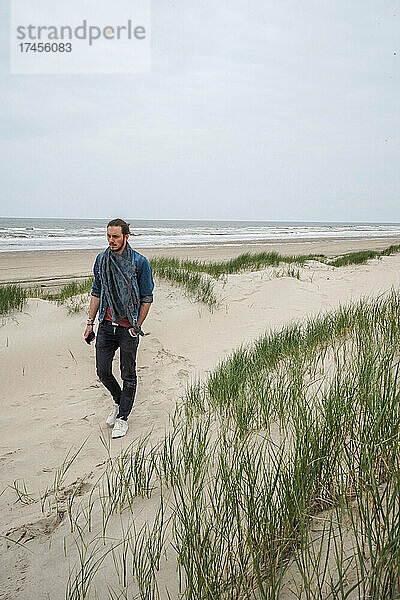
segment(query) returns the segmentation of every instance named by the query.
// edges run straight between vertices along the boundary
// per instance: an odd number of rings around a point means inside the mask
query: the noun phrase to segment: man
[[[108,222],[107,230],[108,248],[97,256],[94,266],[94,277],[89,310],[89,317],[84,334],[85,339],[93,332],[93,326],[96,315],[99,311],[99,324],[96,342],[96,365],[98,377],[111,394],[114,401],[114,406],[106,421],[108,425],[113,427],[112,438],[122,437],[127,433],[128,427],[127,419],[132,409],[136,391],[137,380],[136,371],[136,356],[140,335],[144,335],[140,327],[147,316],[153,297],[154,285],[150,266],[146,258],[131,248],[128,242],[130,232],[128,223],[119,218]],[[123,384],[122,390],[112,372],[112,361],[118,347],[120,351],[120,367]]]

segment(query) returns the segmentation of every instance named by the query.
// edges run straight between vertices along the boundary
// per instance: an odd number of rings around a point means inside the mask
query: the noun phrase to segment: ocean
[[[250,242],[265,240],[278,241],[311,238],[331,238],[335,237],[350,238],[354,237],[371,238],[400,236],[400,223],[328,223],[240,221],[195,221],[173,220],[129,220],[134,235],[133,246],[139,248],[203,244]],[[103,248],[107,246],[106,233],[107,220],[95,219],[52,219],[0,218],[0,251],[46,250]]]

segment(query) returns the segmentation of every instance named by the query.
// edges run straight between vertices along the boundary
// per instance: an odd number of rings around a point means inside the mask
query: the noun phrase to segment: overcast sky
[[[400,10],[398,2],[382,0],[274,0],[220,0],[182,1],[152,0],[152,72],[146,75],[11,75],[9,63],[9,10],[5,1],[0,4],[1,82],[0,216],[102,218],[117,215],[140,219],[216,219],[334,221],[400,221]]]

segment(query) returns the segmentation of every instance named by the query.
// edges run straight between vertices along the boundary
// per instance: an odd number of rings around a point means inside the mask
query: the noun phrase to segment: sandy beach
[[[399,244],[399,238],[395,237],[379,238],[351,238],[310,239],[288,240],[279,242],[268,240],[261,242],[252,242],[206,245],[186,245],[141,249],[140,244],[135,244],[135,235],[131,241],[132,246],[149,258],[167,256],[175,256],[182,259],[189,258],[204,260],[226,260],[245,252],[276,252],[287,255],[316,254],[320,253],[329,256],[335,256],[357,250],[381,250],[393,244]],[[0,284],[11,283],[20,283],[24,285],[36,284],[45,287],[62,285],[72,279],[91,276],[93,262],[100,249],[92,250],[57,250],[0,252]]]
[[[108,394],[96,377],[93,346],[86,345],[82,339],[87,313],[69,314],[66,308],[44,300],[30,299],[22,312],[15,312],[5,318],[0,328],[1,388],[0,412],[3,428],[0,446],[0,499],[1,523],[0,596],[1,600],[41,598],[64,599],[70,564],[77,559],[70,539],[66,505],[69,490],[75,488],[83,499],[90,493],[107,459],[103,440],[110,441],[110,431],[104,423],[111,404]],[[313,261],[299,269],[300,279],[276,274],[273,269],[230,275],[215,284],[220,306],[212,312],[205,306],[190,300],[180,289],[160,280],[155,281],[154,303],[143,327],[146,334],[140,341],[138,357],[138,390],[127,436],[123,440],[112,440],[110,451],[113,456],[144,434],[154,443],[161,439],[168,427],[169,416],[190,382],[204,377],[231,351],[270,330],[274,330],[289,322],[325,312],[362,297],[376,297],[400,286],[400,255],[392,255],[360,265],[334,268]],[[54,251],[0,253],[0,283],[18,282],[51,288],[72,279],[90,276],[97,250]],[[147,256],[173,256],[215,260],[230,258],[243,252],[276,251],[286,254],[322,253],[331,256],[361,249],[383,249],[400,241],[399,239],[305,240],[295,242],[164,248],[142,251]],[[86,442],[61,483],[64,492],[61,511],[55,516],[44,509],[39,497],[54,483],[55,474],[69,454]],[[152,500],[138,498],[135,508],[139,524],[152,512]],[[16,489],[26,491],[26,496],[19,500]],[[3,536],[10,536],[19,543],[10,544]],[[108,576],[105,570],[101,575],[104,586]],[[177,577],[175,572],[167,573],[165,579]]]

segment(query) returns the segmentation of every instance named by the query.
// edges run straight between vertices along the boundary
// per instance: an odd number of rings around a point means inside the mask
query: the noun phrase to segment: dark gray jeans
[[[109,321],[105,321],[99,325],[96,341],[96,365],[98,377],[105,387],[110,391],[115,403],[120,405],[118,417],[127,418],[131,412],[135,396],[137,383],[136,366],[136,357],[139,340],[139,336],[133,338],[126,327],[119,326],[115,326]],[[120,368],[123,384],[122,391],[118,382],[112,373],[112,362],[117,348],[120,348]]]

